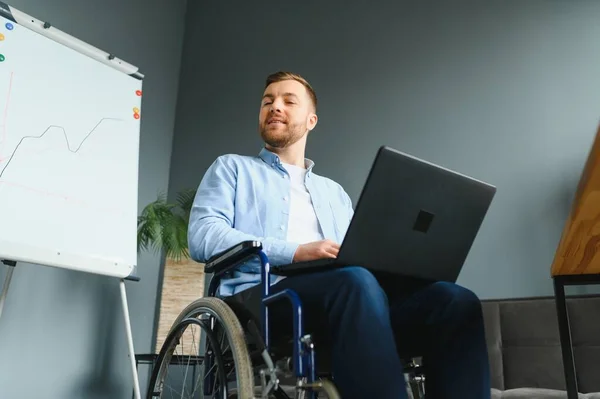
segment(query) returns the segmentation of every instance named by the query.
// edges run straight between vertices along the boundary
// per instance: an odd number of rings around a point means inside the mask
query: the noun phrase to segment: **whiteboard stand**
[[[125,285],[125,280],[140,281],[133,275],[137,262],[137,234],[140,131],[143,75],[136,66],[61,31],[48,22],[32,17],[0,0],[0,262],[8,267],[0,297],[0,317],[4,306],[17,262],[65,269],[111,277],[119,279],[121,300],[136,399],[141,399]]]
[[[135,281],[139,281],[139,277],[135,277],[131,276],[120,280],[120,288],[123,312],[126,330],[128,347],[133,379],[134,387],[135,398],[140,399],[139,377],[138,376],[137,369],[135,361],[135,353],[133,343],[132,333],[129,314],[128,305],[125,287],[125,280],[127,279]]]
[[[4,260],[3,259],[2,263],[8,266],[7,273],[5,277],[3,287],[0,296],[0,317],[1,317],[8,290],[12,277],[13,272],[17,262]]]
[[[141,399],[138,374],[135,362],[135,355],[132,332],[125,286],[125,280],[140,281],[140,278],[135,276],[129,276],[120,279],[120,290],[121,300],[126,332],[127,342],[134,387],[135,399]],[[2,260],[0,261],[8,267],[0,297],[0,318],[1,316],[14,270],[16,266],[17,262],[8,260]]]

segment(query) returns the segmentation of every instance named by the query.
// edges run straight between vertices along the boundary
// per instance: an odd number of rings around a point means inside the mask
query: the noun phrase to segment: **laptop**
[[[388,273],[426,280],[456,282],[496,192],[495,186],[420,159],[383,145],[378,151],[356,206],[354,214],[336,258],[300,262],[270,267],[274,275],[289,276],[347,266],[361,266],[374,272]]]

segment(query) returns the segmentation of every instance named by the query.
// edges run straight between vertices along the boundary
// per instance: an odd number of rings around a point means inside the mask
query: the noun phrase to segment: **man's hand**
[[[340,247],[340,245],[331,240],[325,239],[327,240],[318,241],[300,245],[297,249],[292,262],[308,261],[326,258],[333,258],[337,257]]]

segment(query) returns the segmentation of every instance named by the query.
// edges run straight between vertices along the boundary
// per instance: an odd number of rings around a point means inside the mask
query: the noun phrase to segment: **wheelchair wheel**
[[[147,395],[147,399],[196,399],[213,398],[226,399],[234,397],[240,399],[252,399],[254,391],[253,371],[243,329],[235,314],[227,304],[218,298],[209,297],[195,300],[183,310],[175,321],[164,343],[152,372]]]

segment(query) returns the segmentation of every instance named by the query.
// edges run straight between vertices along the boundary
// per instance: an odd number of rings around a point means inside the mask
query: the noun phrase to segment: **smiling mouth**
[[[267,125],[284,124],[285,124],[285,122],[280,120],[269,120],[267,123]]]

